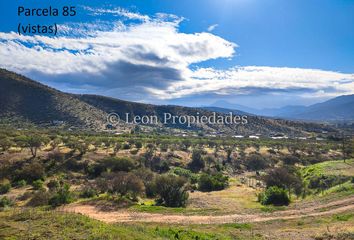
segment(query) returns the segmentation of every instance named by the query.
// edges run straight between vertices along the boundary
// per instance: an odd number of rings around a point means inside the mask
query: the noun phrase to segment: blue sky
[[[192,106],[208,105],[221,100],[258,108],[276,107],[299,104],[310,104],[343,94],[354,94],[354,1],[342,0],[297,0],[293,1],[271,0],[185,0],[173,1],[159,0],[134,1],[130,0],[118,1],[76,1],[24,0],[22,1],[0,1],[0,8],[0,66],[29,76],[44,83],[62,90],[77,93],[95,93],[130,100],[163,104],[178,104]],[[72,5],[77,6],[78,16],[70,18],[56,17],[17,17],[17,9],[19,5],[30,7],[38,7]],[[29,23],[51,24],[55,22],[62,25],[64,29],[57,38],[32,36],[20,37],[10,31],[16,31],[18,22]]]

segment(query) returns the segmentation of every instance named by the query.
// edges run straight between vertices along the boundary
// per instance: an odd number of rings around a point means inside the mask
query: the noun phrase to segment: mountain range
[[[252,108],[237,104],[233,104],[225,101],[220,101],[216,102],[210,107],[203,107],[207,109],[215,108],[219,108],[220,112],[228,111],[236,109],[239,111],[244,111],[255,115],[288,119],[299,120],[322,122],[350,122],[354,121],[354,95],[344,95],[329,100],[324,102],[315,104],[308,106],[295,105],[287,106],[279,108],[270,108],[258,109]]]
[[[100,131],[106,129],[107,125],[107,115],[112,112],[116,113],[122,118],[127,112],[131,117],[144,115],[157,116],[162,121],[163,115],[167,113],[178,116],[196,116],[201,115],[210,116],[216,112],[218,116],[223,116],[229,112],[223,112],[219,109],[206,109],[167,105],[156,105],[131,102],[103,96],[93,95],[81,95],[66,93],[47,86],[16,73],[0,69],[0,121],[22,121],[32,123],[38,125],[46,125],[56,122],[64,123],[65,126]],[[291,136],[307,134],[311,132],[336,131],[334,128],[328,125],[298,121],[293,121],[256,116],[241,111],[233,110],[233,113],[239,115],[247,115],[248,119],[248,124],[241,125],[230,124],[193,124],[190,128],[183,124],[150,126],[161,128],[171,128],[189,130],[196,130],[208,133],[241,134],[244,135],[256,134],[267,135],[281,133]]]

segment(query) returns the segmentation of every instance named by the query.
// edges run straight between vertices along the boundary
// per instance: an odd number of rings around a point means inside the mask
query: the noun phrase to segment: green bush
[[[198,179],[198,175],[192,172],[191,170],[179,167],[174,167],[170,172],[176,175],[189,179],[192,184],[195,183],[197,183]]]
[[[247,157],[245,164],[248,170],[255,171],[261,170],[266,168],[269,166],[269,162],[268,159],[265,158],[260,155],[256,154],[252,154]]]
[[[27,185],[27,182],[24,180],[20,180],[14,183],[16,184],[13,184],[17,187],[23,187]]]
[[[198,190],[205,192],[216,191],[225,189],[228,185],[228,177],[226,176],[224,176],[220,173],[218,173],[214,175],[203,174],[201,175],[198,181]]]
[[[50,191],[54,191],[58,189],[60,187],[60,183],[55,179],[50,180],[47,184],[47,186]]]
[[[10,191],[11,187],[10,181],[6,179],[7,180],[3,180],[0,184],[0,194],[4,194]]]
[[[121,171],[128,172],[135,168],[135,167],[134,163],[132,159],[126,157],[120,158],[113,157],[109,157],[104,159],[103,159],[102,163],[103,165],[106,169],[110,169],[111,171],[116,172]]]
[[[11,206],[12,206],[13,203],[12,202],[9,198],[5,197],[1,197],[3,198],[0,198],[0,208],[5,208]]]
[[[269,205],[271,204],[276,206],[289,205],[290,201],[289,197],[286,190],[282,188],[277,187],[277,186],[267,188],[262,194],[261,192],[258,196],[258,201],[263,205]]]
[[[60,187],[56,193],[49,199],[49,204],[54,207],[56,207],[65,204],[71,203],[73,200],[73,195],[70,191],[70,186],[67,184],[62,185],[64,186],[60,186]]]
[[[32,207],[45,206],[49,204],[49,200],[51,196],[49,192],[48,193],[45,189],[41,189],[41,190],[35,192],[32,197],[27,204],[27,205]]]
[[[85,186],[80,195],[80,197],[85,198],[91,198],[97,196],[98,196],[98,192],[95,188],[88,186],[86,188]]]
[[[38,162],[31,162],[33,163],[26,164],[20,169],[14,172],[14,179],[15,181],[24,180],[29,183],[31,183],[36,180],[40,179],[44,179],[45,174],[45,170],[42,164]]]
[[[205,163],[203,158],[202,157],[202,150],[198,149],[194,149],[192,155],[192,160],[188,165],[189,169],[194,172],[196,173],[203,169],[205,167]]]
[[[185,178],[173,175],[161,175],[156,178],[155,182],[157,194],[161,197],[158,200],[158,202],[168,207],[184,207],[186,204],[189,196],[185,188],[186,180]]]
[[[43,187],[44,182],[42,180],[38,179],[39,180],[35,180],[32,184],[33,188],[36,190],[42,189]]]

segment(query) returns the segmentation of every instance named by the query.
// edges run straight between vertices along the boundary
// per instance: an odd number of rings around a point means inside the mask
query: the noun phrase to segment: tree
[[[303,187],[302,180],[300,176],[296,173],[296,171],[290,168],[282,167],[278,167],[280,168],[275,168],[268,171],[266,175],[263,178],[263,179],[268,187],[277,186],[277,187],[287,189],[289,193],[289,198],[291,194],[291,192],[293,189],[296,195],[300,195],[302,191]]]
[[[43,144],[48,142],[50,140],[39,135],[31,135],[29,136],[20,136],[20,137],[16,139],[18,145],[22,147],[26,147],[29,148],[34,159],[35,156],[36,158],[37,152],[37,151]]]
[[[202,157],[202,151],[199,149],[194,149],[192,155],[192,160],[188,165],[189,168],[194,172],[198,172],[205,167],[205,163]]]
[[[283,160],[284,164],[291,165],[296,165],[294,164],[299,163],[301,162],[299,158],[295,156],[291,155],[290,156],[286,156]]]
[[[126,157],[119,158],[115,157],[108,157],[103,159],[101,164],[104,166],[105,170],[106,170],[110,169],[111,171],[116,172],[121,171],[128,172],[135,168],[134,162],[130,158]]]
[[[3,152],[7,151],[12,145],[13,143],[11,140],[4,136],[1,136],[0,139],[0,146]]]
[[[192,143],[189,139],[185,139],[182,141],[183,149],[182,147],[183,150],[188,151],[189,147],[193,144]]]
[[[186,204],[189,196],[185,188],[186,180],[185,178],[173,175],[161,175],[156,178],[155,182],[156,188],[157,193],[160,197],[159,201],[164,205],[168,207],[184,207]]]
[[[211,164],[215,163],[215,158],[212,156],[207,156],[205,157],[205,161],[208,165],[209,170],[211,168]]]
[[[341,144],[343,159],[345,163],[347,159],[350,158],[354,151],[354,140],[349,139],[345,137],[342,137],[342,146]]]
[[[230,163],[231,161],[231,155],[233,151],[233,149],[231,146],[226,149],[227,157],[227,162]]]
[[[143,194],[145,190],[143,181],[133,173],[119,172],[117,173],[116,173],[111,182],[111,184],[112,188],[110,190],[114,193],[119,194],[122,196],[128,196],[132,198],[134,200],[136,200],[138,196]]]
[[[261,155],[255,154],[251,154],[246,160],[245,164],[248,170],[258,171],[264,169],[269,166],[269,164],[267,160],[263,157]]]
[[[121,143],[118,142],[114,144],[113,151],[113,155],[115,156],[119,151],[122,147]]]

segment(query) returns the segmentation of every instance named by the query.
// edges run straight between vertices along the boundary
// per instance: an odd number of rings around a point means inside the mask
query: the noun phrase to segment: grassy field
[[[93,239],[97,240],[136,239],[334,239],[325,236],[335,236],[335,239],[353,239],[354,235],[354,218],[353,213],[348,213],[338,214],[333,216],[284,221],[274,221],[250,224],[246,223],[235,223],[216,225],[190,225],[186,226],[178,225],[156,224],[108,224],[97,221],[81,215],[64,213],[53,211],[49,211],[38,209],[33,209],[29,210],[8,210],[0,213],[0,239],[8,240],[13,239],[34,239],[38,240],[55,239]]]
[[[303,174],[306,175],[337,175],[350,176],[354,176],[354,159],[350,159],[345,162],[343,160],[327,161],[320,163],[314,164],[303,169]]]

